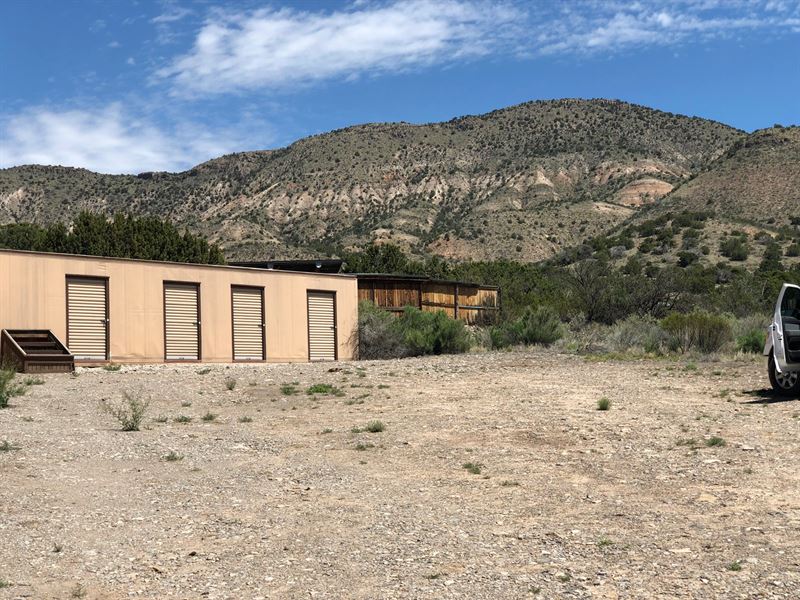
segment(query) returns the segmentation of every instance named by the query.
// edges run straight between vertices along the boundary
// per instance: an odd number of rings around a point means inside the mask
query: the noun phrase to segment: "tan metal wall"
[[[352,360],[356,344],[358,290],[356,277],[336,275],[295,273],[254,269],[123,260],[0,250],[0,328],[49,329],[66,343],[66,275],[109,277],[110,361],[122,363],[155,363],[164,361],[164,280],[200,283],[202,362],[232,362],[232,326],[231,285],[264,286],[267,357],[268,362],[308,361],[307,290],[336,291],[337,353],[340,360]]]

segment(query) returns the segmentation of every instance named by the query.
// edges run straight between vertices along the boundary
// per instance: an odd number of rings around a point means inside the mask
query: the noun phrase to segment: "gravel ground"
[[[0,456],[0,598],[471,598],[797,598],[800,594],[800,437],[800,403],[771,398],[761,358],[712,362],[660,361],[595,362],[571,355],[532,351],[340,364],[123,367],[119,372],[82,368],[77,376],[49,375],[0,413],[0,440],[11,444]],[[118,403],[124,390],[152,400],[141,432],[123,432],[100,404]],[[306,388],[322,382],[339,387],[343,395],[306,395]],[[376,419],[386,425],[383,432],[352,431]],[[285,395],[280,386],[294,382],[299,394]],[[597,410],[598,399],[611,399],[610,411]]]

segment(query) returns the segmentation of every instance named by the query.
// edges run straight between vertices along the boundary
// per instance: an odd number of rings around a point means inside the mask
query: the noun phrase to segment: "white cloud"
[[[537,44],[530,50],[539,55],[612,53],[648,46],[674,46],[690,43],[702,43],[713,39],[755,33],[775,34],[792,31],[791,11],[800,12],[800,4],[796,0],[778,5],[773,1],[753,0],[729,0],[722,2],[711,0],[670,0],[658,2],[645,0],[629,3],[599,0],[567,5],[564,9],[546,19],[538,28]]]
[[[503,43],[520,11],[504,5],[468,0],[411,0],[386,4],[371,4],[329,13],[265,9],[248,12],[212,12],[197,35],[192,50],[159,72],[159,76],[171,79],[178,90],[191,92],[212,93],[261,88],[280,88],[332,78],[354,78],[358,76],[449,62],[487,54]]]
[[[95,110],[68,110],[56,111],[45,108],[33,108],[0,121],[0,167],[28,164],[75,166],[105,173],[133,173],[164,170],[173,171],[185,169],[205,160],[242,148],[246,137],[235,131],[210,131],[192,123],[179,123],[167,131],[144,119],[136,118],[118,102]]]
[[[151,22],[158,24],[170,23],[180,20],[193,13],[191,10],[183,7],[172,7],[171,9],[151,19]]]
[[[188,95],[283,89],[329,79],[353,80],[363,76],[423,68],[493,54],[533,56],[613,53],[649,46],[674,46],[751,33],[770,35],[783,32],[796,33],[800,0],[577,0],[570,2],[505,3],[501,0],[397,0],[391,3],[357,2],[339,11],[317,12],[282,9],[262,9],[249,12],[211,11],[196,35],[192,49],[157,72],[159,77],[170,81],[175,93]]]

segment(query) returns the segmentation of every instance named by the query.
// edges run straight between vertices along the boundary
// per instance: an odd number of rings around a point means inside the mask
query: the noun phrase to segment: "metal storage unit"
[[[243,286],[232,286],[232,293],[233,355],[234,361],[258,361],[265,360],[265,332],[264,295],[263,288]]]
[[[200,320],[199,285],[194,283],[164,282],[164,317],[165,339],[165,360],[200,360]]]
[[[108,292],[107,279],[67,276],[66,280],[67,294],[67,346],[76,360],[108,360]]]
[[[314,361],[337,360],[337,355],[335,293],[316,291],[309,291],[307,295],[308,313],[309,360]]]

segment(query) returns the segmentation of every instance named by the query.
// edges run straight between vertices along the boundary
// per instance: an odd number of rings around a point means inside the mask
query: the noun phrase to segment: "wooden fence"
[[[461,319],[469,324],[483,325],[496,323],[499,315],[500,305],[500,289],[493,286],[483,286],[471,283],[411,277],[379,275],[358,275],[359,300],[368,300],[386,310],[399,313],[407,306],[413,306],[427,312],[444,311],[449,317]]]

